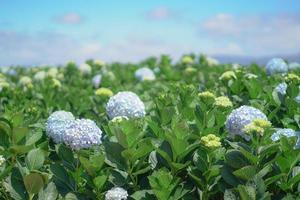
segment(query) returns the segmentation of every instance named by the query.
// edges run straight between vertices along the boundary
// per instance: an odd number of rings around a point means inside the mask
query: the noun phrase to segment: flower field
[[[0,80],[0,199],[7,200],[85,200],[94,199],[117,200],[191,200],[195,199],[208,200],[237,200],[300,199],[300,131],[300,66],[296,63],[286,63],[283,59],[274,58],[265,67],[254,64],[247,66],[235,64],[220,64],[217,60],[205,56],[185,55],[178,62],[174,62],[167,56],[147,59],[137,64],[117,63],[106,64],[98,60],[90,60],[80,65],[70,62],[63,66],[19,67],[1,68]]]

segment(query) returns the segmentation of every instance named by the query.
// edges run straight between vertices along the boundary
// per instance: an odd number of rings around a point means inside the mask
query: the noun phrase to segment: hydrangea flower
[[[93,146],[101,144],[101,140],[102,132],[99,128],[94,121],[87,119],[76,119],[76,120],[72,122],[70,126],[66,129],[64,134],[63,135],[63,140],[65,144],[69,146],[73,149],[77,150],[85,148],[89,148]]]
[[[75,119],[75,118],[71,112],[69,112],[61,110],[62,111],[56,111],[51,114],[48,119],[46,125],[46,131],[47,135],[53,139],[55,143],[59,143],[63,142],[63,137],[67,128],[72,124]]]
[[[90,74],[92,70],[91,66],[89,64],[85,63],[81,64],[78,68],[81,73],[85,75]]]
[[[289,70],[295,70],[300,69],[300,64],[296,62],[291,62],[293,63],[289,63]]]
[[[193,74],[198,71],[197,70],[197,69],[193,67],[188,67],[186,68],[185,68],[184,72],[188,75]]]
[[[109,97],[113,96],[113,93],[110,89],[106,88],[100,88],[95,91],[95,95],[103,97]]]
[[[224,108],[228,108],[233,106],[232,102],[231,101],[228,97],[224,96],[219,97],[215,98],[215,102],[214,105],[218,107]]]
[[[181,59],[181,63],[184,64],[189,65],[194,64],[194,60],[191,56],[185,55],[187,56],[183,56]]]
[[[61,83],[58,79],[54,78],[53,77],[52,82],[53,86],[59,88],[61,87]]]
[[[27,76],[24,76],[20,78],[19,82],[21,86],[28,87],[32,87],[32,82],[31,78]]]
[[[144,68],[141,68],[135,71],[135,76],[138,80],[142,81],[149,80],[153,80],[155,79],[155,75],[152,70],[146,67],[142,67]]]
[[[277,141],[283,136],[288,137],[292,137],[296,136],[296,132],[292,129],[287,128],[281,129],[283,128],[279,128],[275,130],[277,131],[273,133],[271,137],[272,141]]]
[[[275,91],[280,94],[282,95],[286,95],[287,85],[284,81],[283,83],[281,83],[275,87]]]
[[[95,75],[92,79],[92,83],[95,88],[98,88],[100,86],[102,78],[102,75],[100,74]]]
[[[101,66],[105,66],[106,63],[104,61],[97,59],[95,61],[94,59],[94,64]]]
[[[209,148],[216,148],[221,146],[220,138],[212,134],[209,134],[206,136],[201,137],[201,141],[204,145],[205,146]]]
[[[1,166],[5,163],[6,159],[2,156],[4,155],[0,155],[0,166]]]
[[[3,89],[4,88],[9,88],[10,86],[10,84],[5,80],[0,79],[0,93]]]
[[[228,116],[225,125],[226,123],[226,127],[230,134],[235,135],[239,135],[248,140],[251,138],[244,133],[244,127],[252,122],[253,120],[258,119],[268,120],[265,114],[263,113],[259,110],[253,107],[249,106],[242,106],[238,108],[233,110],[229,116]]]
[[[261,135],[263,135],[266,129],[271,127],[272,123],[267,120],[261,119],[254,119],[251,123],[247,124],[243,129],[243,130],[246,134],[257,133]]]
[[[145,116],[145,108],[144,104],[136,94],[132,92],[128,91],[123,91],[125,92],[119,92],[115,95],[110,98],[107,104],[106,109],[107,115],[108,115],[110,119],[112,119],[119,116],[124,116],[130,118],[141,118]]]
[[[34,75],[33,79],[37,81],[40,81],[44,80],[47,75],[45,71],[39,71]]]
[[[212,93],[208,91],[204,91],[206,92],[202,92],[198,93],[199,98],[204,102],[208,104],[211,104],[215,102],[215,100],[216,96]]]
[[[294,82],[292,81],[296,82],[300,82],[300,77],[297,75],[293,73],[289,73],[285,78],[286,81],[289,81]]]
[[[56,78],[56,77],[58,73],[58,69],[55,67],[53,67],[49,69],[47,73],[47,76],[52,78]]]
[[[277,73],[287,73],[288,71],[288,66],[284,60],[280,58],[274,58],[272,59],[267,63],[266,68],[267,74],[270,75]]]
[[[120,187],[116,187],[106,192],[105,196],[105,200],[126,200],[128,196],[128,195],[127,191]]]
[[[210,57],[206,57],[206,61],[209,66],[212,66],[219,65],[219,61],[217,59]]]
[[[227,71],[223,73],[219,78],[219,80],[226,81],[233,79],[237,79],[237,78],[234,71]]]

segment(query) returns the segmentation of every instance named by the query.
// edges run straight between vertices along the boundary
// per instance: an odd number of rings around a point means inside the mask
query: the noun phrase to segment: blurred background
[[[172,0],[159,1],[155,0],[148,1],[144,0],[112,0],[108,1],[96,0],[28,0],[24,1],[18,0],[0,0],[0,66],[20,64],[24,65],[61,64],[71,60],[79,62],[92,58],[107,61],[135,62],[150,56],[157,56],[161,54],[168,54],[176,59],[186,53],[206,54],[217,58],[222,62],[237,62],[244,64],[254,61],[263,64],[271,57],[278,56],[294,61],[300,61],[300,0],[228,0],[224,1],[216,0],[197,1],[193,0],[186,1]]]

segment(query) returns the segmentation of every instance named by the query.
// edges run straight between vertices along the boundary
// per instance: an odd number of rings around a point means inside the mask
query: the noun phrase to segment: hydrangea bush
[[[296,64],[286,62],[281,59],[274,59],[265,66],[252,65],[242,66],[222,64],[206,55],[184,55],[179,61],[172,61],[169,56],[153,57],[135,64],[107,63],[96,60],[88,60],[82,66],[70,61],[64,66],[45,66],[28,68],[18,67],[8,67],[1,69],[0,78],[1,87],[0,98],[0,199],[9,200],[91,200],[95,199],[112,200],[183,200],[200,199],[204,200],[235,199],[249,200],[262,199],[298,199],[300,194],[300,102],[299,98],[300,72]]]

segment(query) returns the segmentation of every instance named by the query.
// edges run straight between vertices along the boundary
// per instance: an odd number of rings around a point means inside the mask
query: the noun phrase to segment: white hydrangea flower
[[[135,76],[136,78],[141,81],[148,80],[153,80],[155,79],[155,75],[152,70],[146,67],[142,67],[144,68],[141,68],[137,70],[136,69]]]
[[[226,127],[230,134],[235,135],[239,135],[243,137],[244,139],[249,140],[250,138],[243,130],[245,126],[249,124],[255,119],[259,119],[268,120],[265,114],[263,113],[259,110],[253,107],[249,106],[242,106],[238,108],[233,110],[229,116],[227,118],[226,123]]]
[[[125,92],[120,92],[110,98],[107,104],[106,109],[107,115],[108,115],[110,119],[120,116],[131,118],[141,118],[145,116],[145,108],[144,104],[136,94],[132,92],[128,91],[123,91]]]
[[[91,73],[92,69],[90,65],[86,63],[82,63],[84,64],[81,64],[78,68],[81,73],[86,75]]]
[[[22,76],[24,77],[21,77],[19,81],[20,85],[25,86],[32,84],[32,82],[31,78],[27,76]]]
[[[44,80],[47,75],[45,71],[39,71],[34,75],[33,79],[37,81],[40,81]]]
[[[217,59],[210,57],[207,56],[206,59],[208,65],[211,66],[219,65],[219,61]]]
[[[280,94],[282,95],[286,95],[287,85],[284,81],[283,83],[281,83],[275,87],[275,91]]]
[[[4,155],[0,155],[0,166],[4,164],[6,160],[3,156]]]
[[[92,79],[92,82],[94,87],[97,88],[100,86],[102,78],[102,75],[100,74],[95,75]]]
[[[295,70],[300,69],[300,64],[296,62],[291,62],[293,63],[289,63],[289,70]]]
[[[52,78],[56,78],[58,74],[58,69],[55,67],[53,67],[49,69],[47,73],[47,77],[48,76]]]
[[[46,124],[46,131],[47,135],[53,139],[55,143],[59,143],[63,142],[63,137],[67,128],[72,124],[75,119],[75,118],[71,112],[61,111],[54,111],[49,117]]]
[[[292,137],[296,136],[296,132],[292,129],[284,128],[285,129],[279,128],[277,128],[275,133],[273,133],[271,137],[272,141],[277,141],[283,136],[288,137]]]
[[[128,195],[127,191],[120,187],[116,187],[112,188],[113,189],[107,191],[105,195],[105,200],[126,200],[128,196]]]
[[[267,63],[266,68],[267,74],[270,75],[277,73],[287,73],[288,71],[288,66],[284,60],[280,58],[274,58],[272,59]]]
[[[93,146],[101,144],[101,140],[102,132],[99,127],[98,127],[94,121],[87,119],[76,119],[66,130],[63,136],[63,140],[65,144],[69,146],[73,149],[77,150],[85,148],[89,148]]]

